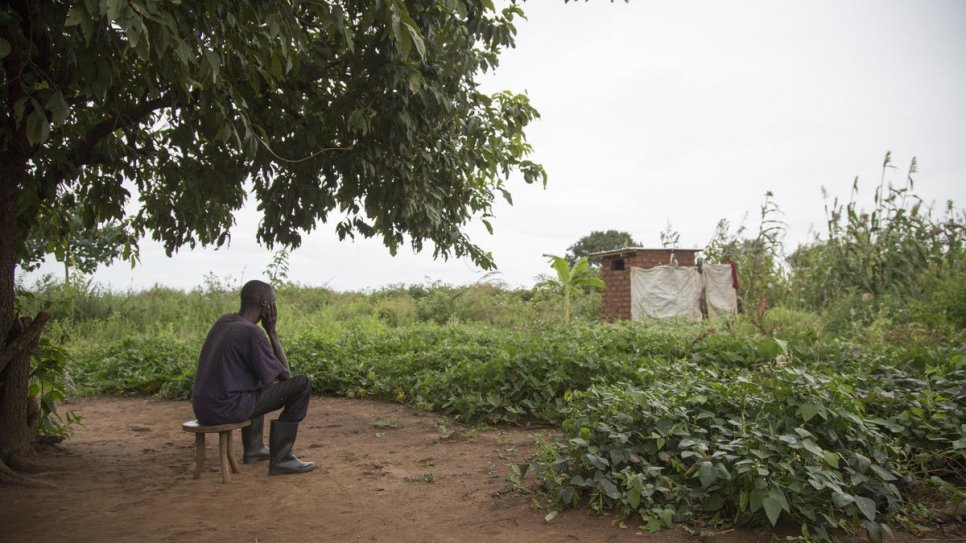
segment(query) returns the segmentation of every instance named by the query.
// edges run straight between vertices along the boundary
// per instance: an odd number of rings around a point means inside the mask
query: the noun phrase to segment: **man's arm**
[[[277,318],[277,308],[275,302],[265,307],[263,311],[261,322],[269,338],[274,354],[284,367],[283,371],[277,376],[277,380],[285,380],[291,377],[291,370],[277,334],[276,328]]]

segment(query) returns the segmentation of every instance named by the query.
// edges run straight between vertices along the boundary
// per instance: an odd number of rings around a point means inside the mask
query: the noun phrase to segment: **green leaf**
[[[823,451],[823,457],[826,463],[830,466],[834,468],[838,468],[839,462],[839,458],[840,458],[839,454],[831,451]]]
[[[637,509],[639,507],[641,499],[641,489],[640,485],[632,485],[628,491],[626,496],[627,496],[628,503],[633,509]]]
[[[669,528],[673,525],[673,520],[674,510],[666,508],[660,510],[659,514],[664,525]]]
[[[854,502],[855,500],[853,496],[843,493],[839,492],[835,492],[832,496],[832,501],[834,506],[838,508],[844,507]]]
[[[599,481],[601,490],[610,498],[615,500],[620,499],[621,495],[619,490],[615,484],[608,479],[604,478]]]
[[[6,39],[0,38],[0,59],[4,58],[9,55],[12,49],[10,43]]]
[[[876,509],[875,503],[872,499],[857,495],[853,497],[857,506],[863,515],[870,521],[875,521]]]
[[[49,122],[45,114],[42,109],[35,107],[28,117],[26,127],[26,134],[28,141],[31,145],[36,145],[42,143],[47,140],[50,130]]]
[[[106,7],[103,12],[107,15],[108,19],[113,20],[117,19],[123,6],[127,0],[106,0],[102,5]]]
[[[782,503],[771,496],[773,495],[769,495],[763,499],[762,505],[771,524],[774,528],[782,511]]]
[[[409,24],[405,24],[410,36],[413,46],[414,44],[421,60],[425,60],[426,56],[426,47],[422,37],[418,29]]]
[[[545,517],[545,522],[549,522],[553,520],[559,513],[559,511],[550,511]]]
[[[883,539],[883,533],[882,529],[879,524],[876,523],[869,520],[864,520],[862,523],[866,529],[870,540],[874,543],[882,543]]]
[[[819,447],[812,441],[808,439],[804,439],[802,442],[802,447],[806,450],[812,453],[821,458],[824,458],[825,451]]]
[[[204,53],[205,58],[211,70],[212,74],[212,81],[216,84],[221,66],[221,57],[215,52],[207,49]]]
[[[705,461],[701,463],[698,471],[699,477],[702,487],[707,488],[717,479],[717,474],[712,463],[708,461]]]
[[[702,504],[702,510],[706,512],[713,512],[721,510],[725,504],[725,500],[723,494],[711,494]]]
[[[750,511],[753,513],[757,511],[762,507],[764,499],[769,495],[766,491],[759,489],[755,489],[750,492],[749,501],[750,507]]]
[[[886,469],[876,464],[872,464],[870,467],[871,470],[878,475],[882,480],[887,481],[894,481],[898,479],[893,473]]]
[[[803,403],[799,406],[798,413],[806,423],[818,414],[821,406],[809,402],[805,402],[807,403]]]
[[[55,90],[47,100],[46,108],[51,114],[53,126],[59,126],[63,124],[69,114],[69,110],[66,102],[63,97],[62,93]]]
[[[64,24],[67,27],[75,26],[81,23],[84,18],[88,17],[88,15],[81,4],[71,6]]]

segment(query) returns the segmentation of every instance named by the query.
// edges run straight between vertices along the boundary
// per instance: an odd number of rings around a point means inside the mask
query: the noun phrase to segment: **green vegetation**
[[[601,264],[599,259],[590,257],[591,254],[629,247],[636,247],[641,245],[627,232],[615,230],[606,231],[593,231],[580,239],[569,247],[565,256],[568,263],[572,264],[582,257],[588,257],[591,264],[597,267]]]
[[[874,535],[893,526],[912,526],[926,520],[926,510],[912,497],[926,488],[946,492],[949,502],[963,500],[962,480],[966,477],[966,410],[962,410],[966,371],[961,329],[957,340],[874,332],[878,321],[851,337],[826,336],[816,315],[787,310],[772,312],[776,339],[762,335],[747,318],[707,323],[658,322],[594,324],[595,295],[576,291],[576,320],[569,324],[562,321],[559,296],[540,290],[509,290],[482,283],[471,287],[401,286],[368,293],[336,293],[324,289],[280,286],[281,334],[295,369],[311,376],[316,393],[386,399],[457,416],[470,423],[550,424],[562,427],[561,442],[547,445],[530,466],[516,466],[517,474],[535,473],[548,497],[562,507],[586,501],[599,510],[615,510],[654,530],[675,523],[766,525],[784,521],[802,525],[804,532],[824,539],[836,529],[862,527]],[[234,285],[211,279],[206,287],[187,293],[159,288],[137,293],[94,292],[76,299],[74,325],[56,319],[50,330],[61,335],[74,359],[65,369],[75,394],[150,395],[184,400],[190,393],[197,350],[212,319],[236,307]],[[60,285],[49,285],[32,300],[38,304],[57,296]]]
[[[761,209],[761,226],[756,237],[746,240],[722,225],[706,253],[711,258],[739,262],[745,312],[734,318],[696,323],[667,321],[598,323],[599,299],[595,290],[571,289],[573,317],[568,323],[559,294],[540,283],[532,289],[508,289],[486,281],[471,286],[397,285],[375,291],[342,293],[287,283],[287,256],[281,252],[267,271],[278,283],[281,336],[295,370],[310,375],[316,393],[395,401],[458,417],[471,424],[547,425],[560,428],[559,440],[543,445],[529,464],[510,466],[509,480],[526,489],[529,474],[555,510],[585,502],[599,511],[612,511],[652,531],[685,522],[712,531],[730,526],[795,526],[805,539],[829,540],[844,532],[864,531],[875,541],[894,528],[914,530],[930,522],[933,508],[961,511],[966,499],[966,274],[962,271],[964,218],[950,206],[939,220],[903,191],[876,201],[875,220],[852,204],[830,217],[830,238],[799,248],[787,262],[781,257],[777,208],[769,198]],[[64,433],[71,420],[59,421],[53,403],[65,394],[153,395],[184,399],[190,394],[197,351],[211,323],[221,314],[236,310],[238,284],[209,275],[204,285],[188,293],[159,287],[140,292],[116,293],[47,280],[21,299],[25,310],[46,309],[54,314],[48,342],[35,362],[33,391],[44,392],[46,431]],[[374,428],[391,428],[394,421],[373,421]],[[901,267],[913,254],[922,265]],[[574,273],[562,258],[555,270]]]
[[[580,289],[588,290],[592,288],[602,288],[606,285],[598,276],[597,272],[591,267],[587,257],[581,257],[571,263],[566,258],[553,255],[543,255],[549,258],[552,267],[556,273],[556,278],[544,281],[543,286],[560,291],[564,299],[564,322],[571,322],[571,299],[574,292]]]

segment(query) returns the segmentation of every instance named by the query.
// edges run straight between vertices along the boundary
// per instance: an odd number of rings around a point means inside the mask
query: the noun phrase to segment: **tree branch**
[[[152,100],[146,100],[129,111],[119,112],[95,125],[88,132],[86,136],[75,144],[68,154],[72,163],[76,167],[86,165],[93,147],[109,134],[120,128],[128,128],[139,123],[146,117],[157,110],[173,105],[174,101],[168,94]]]
[[[22,352],[24,348],[30,345],[40,337],[43,328],[47,321],[51,319],[51,314],[42,310],[27,326],[20,335],[7,344],[4,350],[0,354],[0,373],[4,370],[11,360],[12,360]]]
[[[91,164],[93,156],[92,151],[104,138],[119,128],[128,128],[139,123],[152,113],[158,110],[172,105],[176,102],[169,94],[151,100],[147,100],[126,111],[118,112],[94,125],[83,138],[71,145],[66,154],[67,160],[50,169],[44,177],[41,189],[41,199],[53,198],[57,187],[68,177],[73,175],[75,171],[83,166]]]

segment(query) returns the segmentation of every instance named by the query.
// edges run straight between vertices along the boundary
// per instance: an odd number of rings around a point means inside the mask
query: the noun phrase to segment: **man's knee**
[[[293,382],[293,388],[301,393],[311,393],[311,385],[310,381],[306,375],[298,374],[300,375],[294,375],[291,379]]]

